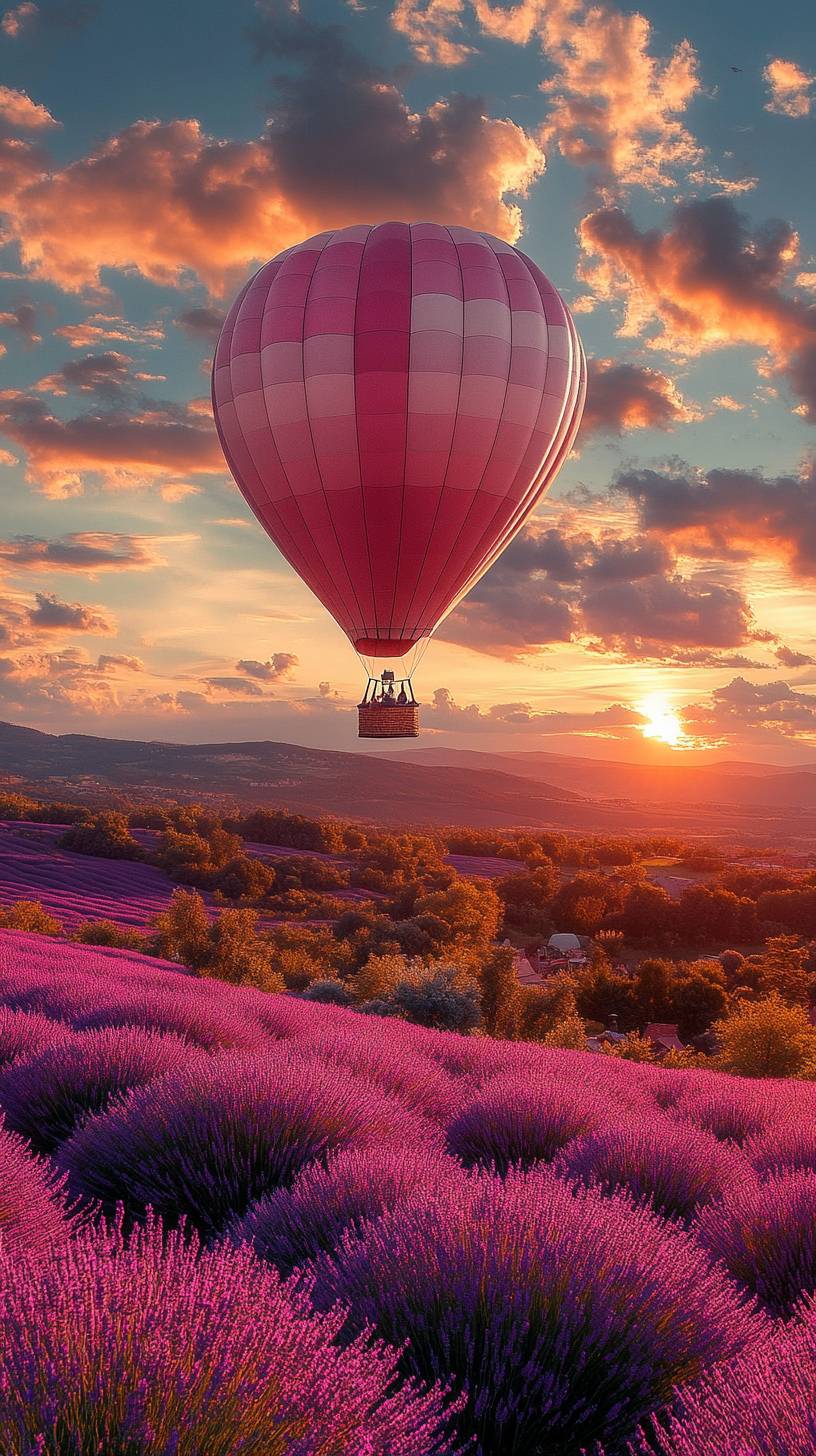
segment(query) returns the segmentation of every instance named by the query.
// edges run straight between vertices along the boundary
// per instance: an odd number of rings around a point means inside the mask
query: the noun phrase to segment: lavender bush
[[[655,1428],[652,1424],[629,1447],[630,1456],[726,1456],[812,1456],[816,1446],[816,1409],[812,1398],[816,1380],[816,1344],[811,1313],[801,1327],[781,1333],[723,1369],[712,1373],[700,1386],[680,1394],[680,1410]]]
[[[323,1252],[332,1252],[348,1229],[357,1229],[421,1188],[430,1189],[450,1174],[447,1159],[419,1148],[378,1148],[350,1149],[335,1154],[326,1166],[311,1163],[298,1175],[290,1189],[283,1189],[251,1205],[244,1217],[233,1224],[228,1232],[234,1244],[250,1242],[257,1254],[273,1263],[284,1277]]]
[[[583,1089],[570,1087],[554,1079],[527,1079],[517,1075],[499,1080],[466,1105],[450,1123],[447,1133],[448,1148],[467,1167],[492,1166],[503,1175],[512,1165],[527,1166],[540,1161],[550,1161],[573,1139],[601,1125],[609,1115],[602,1102]]]
[[[426,1382],[451,1377],[468,1400],[461,1424],[464,1434],[476,1434],[483,1456],[527,1456],[538,1451],[563,1456],[603,1439],[616,1451],[646,1413],[670,1399],[673,1388],[753,1344],[765,1331],[762,1319],[688,1236],[670,1229],[649,1212],[620,1197],[605,1199],[592,1190],[572,1191],[546,1169],[531,1173],[451,1179],[430,1196],[419,1195],[355,1233],[346,1234],[334,1256],[318,1260],[316,1298],[323,1309],[338,1299],[350,1306],[349,1329],[358,1333],[369,1323],[393,1345],[408,1341],[402,1369]]]
[[[0,1254],[4,1302],[0,1323],[0,1447],[7,1456],[91,1456],[241,1456],[454,1456],[455,1446],[446,1436],[442,1398],[407,1385],[394,1389],[396,1352],[360,1340],[342,1351],[334,1342],[343,1314],[314,1315],[305,1296],[282,1286],[274,1270],[258,1263],[247,1251],[201,1252],[195,1240],[164,1231],[153,1221],[126,1242],[119,1227],[80,1235],[36,1280],[4,1250]]]
[[[688,1220],[700,1206],[720,1197],[727,1189],[739,1186],[749,1176],[750,1168],[737,1150],[726,1147],[710,1134],[689,1126],[681,1127],[659,1119],[657,1113],[651,1120],[603,1129],[590,1133],[566,1149],[558,1164],[558,1172],[608,1192],[625,1189],[637,1200],[650,1202],[659,1213],[673,1219]]]
[[[39,1013],[11,1009],[0,1005],[0,1067],[5,1067],[23,1057],[31,1056],[48,1048],[57,1046],[69,1040],[71,1036],[70,1028]]]
[[[51,1047],[0,1074],[0,1103],[8,1126],[23,1135],[39,1152],[50,1152],[72,1133],[77,1123],[85,1117],[103,1109],[113,1098],[130,1088],[143,1085],[164,1074],[183,1068],[196,1053],[187,1041],[175,1036],[128,1027],[75,1034],[71,1041]]]
[[[19,1137],[0,1127],[0,1247],[12,1262],[21,1256],[45,1257],[65,1244],[70,1234],[72,1219],[66,1208],[64,1180],[57,1178],[49,1164],[33,1156]]]
[[[700,1213],[697,1232],[699,1240],[715,1258],[721,1259],[735,1279],[759,1298],[772,1315],[787,1318],[803,1295],[816,1291],[816,1174],[799,1170],[777,1176],[764,1183],[757,1180],[729,1191],[721,1202],[710,1205]]]
[[[132,1090],[124,1101],[87,1122],[62,1148],[58,1165],[68,1173],[73,1192],[100,1201],[109,1211],[121,1200],[130,1215],[141,1216],[149,1205],[171,1221],[185,1214],[207,1237],[219,1232],[232,1219],[243,1215],[250,1203],[289,1183],[304,1166],[340,1148],[390,1142],[419,1144],[431,1141],[432,1127],[368,1084],[283,1052],[262,1057],[225,1056],[190,1066],[151,1085]]]

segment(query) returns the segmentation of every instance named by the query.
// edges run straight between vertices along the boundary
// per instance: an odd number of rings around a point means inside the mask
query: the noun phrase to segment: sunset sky
[[[640,11],[568,0],[421,0],[273,3],[268,0],[144,0],[138,5],[23,0],[0,18],[0,198],[5,199],[0,266],[0,718],[49,730],[186,741],[272,738],[351,749],[362,671],[347,640],[262,533],[224,468],[209,407],[209,364],[221,319],[236,290],[267,257],[325,227],[398,218],[467,224],[521,244],[571,304],[589,359],[589,399],[577,450],[523,533],[439,631],[416,678],[428,743],[640,757],[660,741],[723,758],[816,761],[816,49],[806,4],[652,0]]]

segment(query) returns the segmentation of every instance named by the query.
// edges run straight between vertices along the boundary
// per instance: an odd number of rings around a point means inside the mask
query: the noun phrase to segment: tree
[[[798,1075],[816,1059],[816,1033],[802,1007],[786,1005],[776,992],[761,1001],[743,1002],[727,1017],[717,1022],[714,1027],[720,1046],[719,1064],[726,1070],[748,1077],[789,1077]]]
[[[498,946],[484,959],[479,976],[483,1025],[490,1036],[513,1040],[518,1033],[520,1010],[520,986],[516,972],[515,953],[511,946]]]
[[[209,938],[210,922],[202,896],[194,891],[176,890],[172,896],[169,906],[156,917],[156,932],[155,939],[156,953],[163,958],[176,961],[195,970],[201,969],[205,966],[209,952]]]
[[[422,896],[416,901],[415,912],[417,917],[431,915],[449,927],[447,944],[467,953],[474,958],[483,955],[495,939],[501,922],[502,907],[498,896],[489,884],[482,882],[478,884],[458,877],[449,887]]]
[[[673,1010],[673,966],[668,960],[656,958],[647,958],[640,962],[637,968],[634,980],[634,992],[639,1022],[642,1026],[651,1021],[666,1021],[672,1018]]]
[[[544,985],[520,987],[519,1014],[519,1030],[523,1040],[540,1041],[559,1023],[577,1017],[576,995],[577,981],[567,973],[563,972],[549,978]]]
[[[690,963],[680,963],[674,979],[672,1000],[673,1004],[673,1019],[677,1022],[680,1038],[686,1040],[701,1034],[719,1017],[725,1013],[729,999],[723,970],[718,960],[698,960]]]
[[[55,936],[61,934],[63,928],[59,920],[46,911],[39,901],[20,900],[0,910],[0,929],[15,930],[23,932]]]
[[[494,888],[503,903],[505,924],[531,935],[542,935],[551,927],[550,904],[559,886],[559,875],[556,867],[550,860],[543,860],[531,871],[520,871],[494,880]]]
[[[409,976],[409,964],[401,953],[371,955],[350,980],[350,984],[355,1000],[362,1002],[387,999],[392,995],[398,984]]]
[[[623,1041],[616,1043],[603,1043],[600,1050],[606,1055],[638,1063],[652,1063],[655,1059],[651,1043],[637,1032],[630,1032]]]
[[[57,841],[59,847],[77,853],[108,858],[139,860],[144,857],[142,849],[131,833],[127,818],[124,814],[114,811],[102,811],[71,825]]]
[[[427,979],[420,981],[403,981],[396,988],[391,999],[393,1005],[414,1023],[439,1030],[465,1033],[480,1025],[479,995],[476,986],[462,987],[459,971],[455,968],[437,967],[432,970]]]
[[[622,1030],[634,1030],[638,1020],[634,983],[626,975],[613,971],[605,959],[601,959],[592,966],[581,972],[577,978],[576,998],[578,1013],[585,1019],[599,1022],[606,1027],[612,1014],[617,1015]]]
[[[795,936],[781,935],[768,938],[763,954],[753,963],[756,970],[761,988],[768,993],[775,992],[786,1002],[807,1006],[811,1000],[814,982],[814,977],[810,967],[810,952],[808,947],[801,945]]]
[[[618,918],[618,924],[628,941],[664,941],[673,934],[676,926],[676,913],[675,902],[661,886],[646,881],[633,885],[627,896],[622,913]]]
[[[137,950],[143,953],[150,953],[150,943],[147,936],[131,927],[122,926],[109,919],[83,921],[71,934],[70,939],[75,942],[117,948]]]
[[[558,1022],[543,1037],[544,1044],[551,1047],[567,1050],[587,1050],[587,1039],[583,1020],[575,1014]]]

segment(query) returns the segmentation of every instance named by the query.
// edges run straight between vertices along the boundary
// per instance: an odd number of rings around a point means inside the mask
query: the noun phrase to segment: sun
[[[654,739],[673,748],[683,748],[688,741],[683,725],[678,715],[674,712],[666,695],[656,691],[637,705],[648,721],[640,727],[644,737]]]

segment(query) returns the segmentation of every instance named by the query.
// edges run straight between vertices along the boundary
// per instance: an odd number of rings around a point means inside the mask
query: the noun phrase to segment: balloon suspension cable
[[[389,659],[381,658],[355,650],[368,678],[368,686],[380,680],[384,671],[393,670],[396,681],[410,683],[424,658],[431,640],[431,634],[419,639],[402,659]]]

